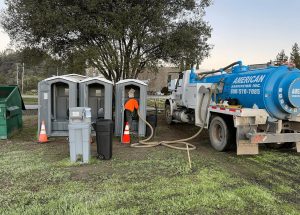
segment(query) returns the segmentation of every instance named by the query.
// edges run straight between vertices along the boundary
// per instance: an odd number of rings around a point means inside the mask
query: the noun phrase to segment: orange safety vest
[[[135,110],[133,109],[138,109],[139,107],[139,105],[136,99],[130,98],[132,99],[130,99],[126,102],[124,107],[125,109],[130,111],[132,112]]]

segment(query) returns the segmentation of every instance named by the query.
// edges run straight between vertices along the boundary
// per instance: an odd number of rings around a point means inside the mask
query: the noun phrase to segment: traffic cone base
[[[41,128],[38,141],[40,143],[46,143],[48,142],[48,138],[46,132],[45,126],[45,122],[43,120],[42,123]]]
[[[129,125],[127,121],[126,124],[122,138],[122,141],[120,141],[124,144],[130,144],[130,140]]]

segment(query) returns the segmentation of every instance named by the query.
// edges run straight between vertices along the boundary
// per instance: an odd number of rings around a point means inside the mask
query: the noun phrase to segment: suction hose
[[[191,151],[189,150],[194,150],[197,148],[193,144],[186,142],[192,140],[197,137],[201,133],[204,128],[206,120],[206,119],[202,121],[202,125],[197,133],[196,133],[192,136],[184,139],[180,139],[171,141],[166,140],[168,141],[152,142],[147,142],[152,139],[154,132],[154,130],[150,123],[148,122],[141,116],[139,111],[137,111],[137,113],[140,119],[147,124],[151,130],[151,135],[147,138],[136,143],[131,144],[131,147],[142,148],[153,147],[161,145],[174,149],[181,150],[186,150]],[[207,116],[207,113],[212,95],[212,89],[210,89],[209,96],[207,104],[205,116]],[[200,110],[205,96],[202,96],[200,103],[198,112],[200,117],[200,119],[202,119]],[[181,144],[185,145],[185,147],[175,146],[172,144]]]

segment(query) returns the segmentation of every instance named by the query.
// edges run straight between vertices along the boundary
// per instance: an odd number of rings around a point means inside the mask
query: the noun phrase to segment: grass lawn
[[[148,99],[147,102],[147,106],[151,107],[155,107],[155,104],[158,109],[164,109],[165,107],[165,99],[161,99],[160,98],[156,99]]]
[[[38,98],[27,98],[29,97],[25,98],[27,97],[23,98],[24,104],[27,105],[37,105],[38,103]]]
[[[198,147],[196,151],[191,152],[193,167],[190,171],[188,167],[186,152],[160,147],[145,149],[134,149],[127,146],[120,145],[116,138],[114,145],[113,159],[108,161],[101,161],[93,158],[90,164],[73,164],[69,162],[68,144],[64,138],[54,139],[46,144],[38,144],[34,142],[36,138],[36,125],[37,117],[30,117],[26,116],[24,130],[7,141],[0,141],[0,214],[273,214],[300,214],[300,156],[293,150],[282,151],[262,149],[259,156],[236,156],[234,152],[219,153],[210,148],[206,132],[193,143]],[[157,139],[184,137],[182,132],[187,136],[195,132],[195,128],[187,125],[176,125],[172,128],[162,123],[157,132]],[[92,144],[93,154],[95,156],[95,144]]]

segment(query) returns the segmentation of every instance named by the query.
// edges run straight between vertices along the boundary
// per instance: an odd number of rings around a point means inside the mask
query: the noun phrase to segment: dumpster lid
[[[22,106],[22,110],[26,110],[24,102],[19,88],[18,86],[17,88],[20,95]]]
[[[9,90],[5,90],[1,91],[2,96],[1,94],[0,102],[5,102],[8,97],[17,89],[17,93],[19,94],[21,101],[22,110],[26,110],[23,99],[21,95],[21,93],[18,86],[16,85],[1,85],[0,87],[8,89]]]

